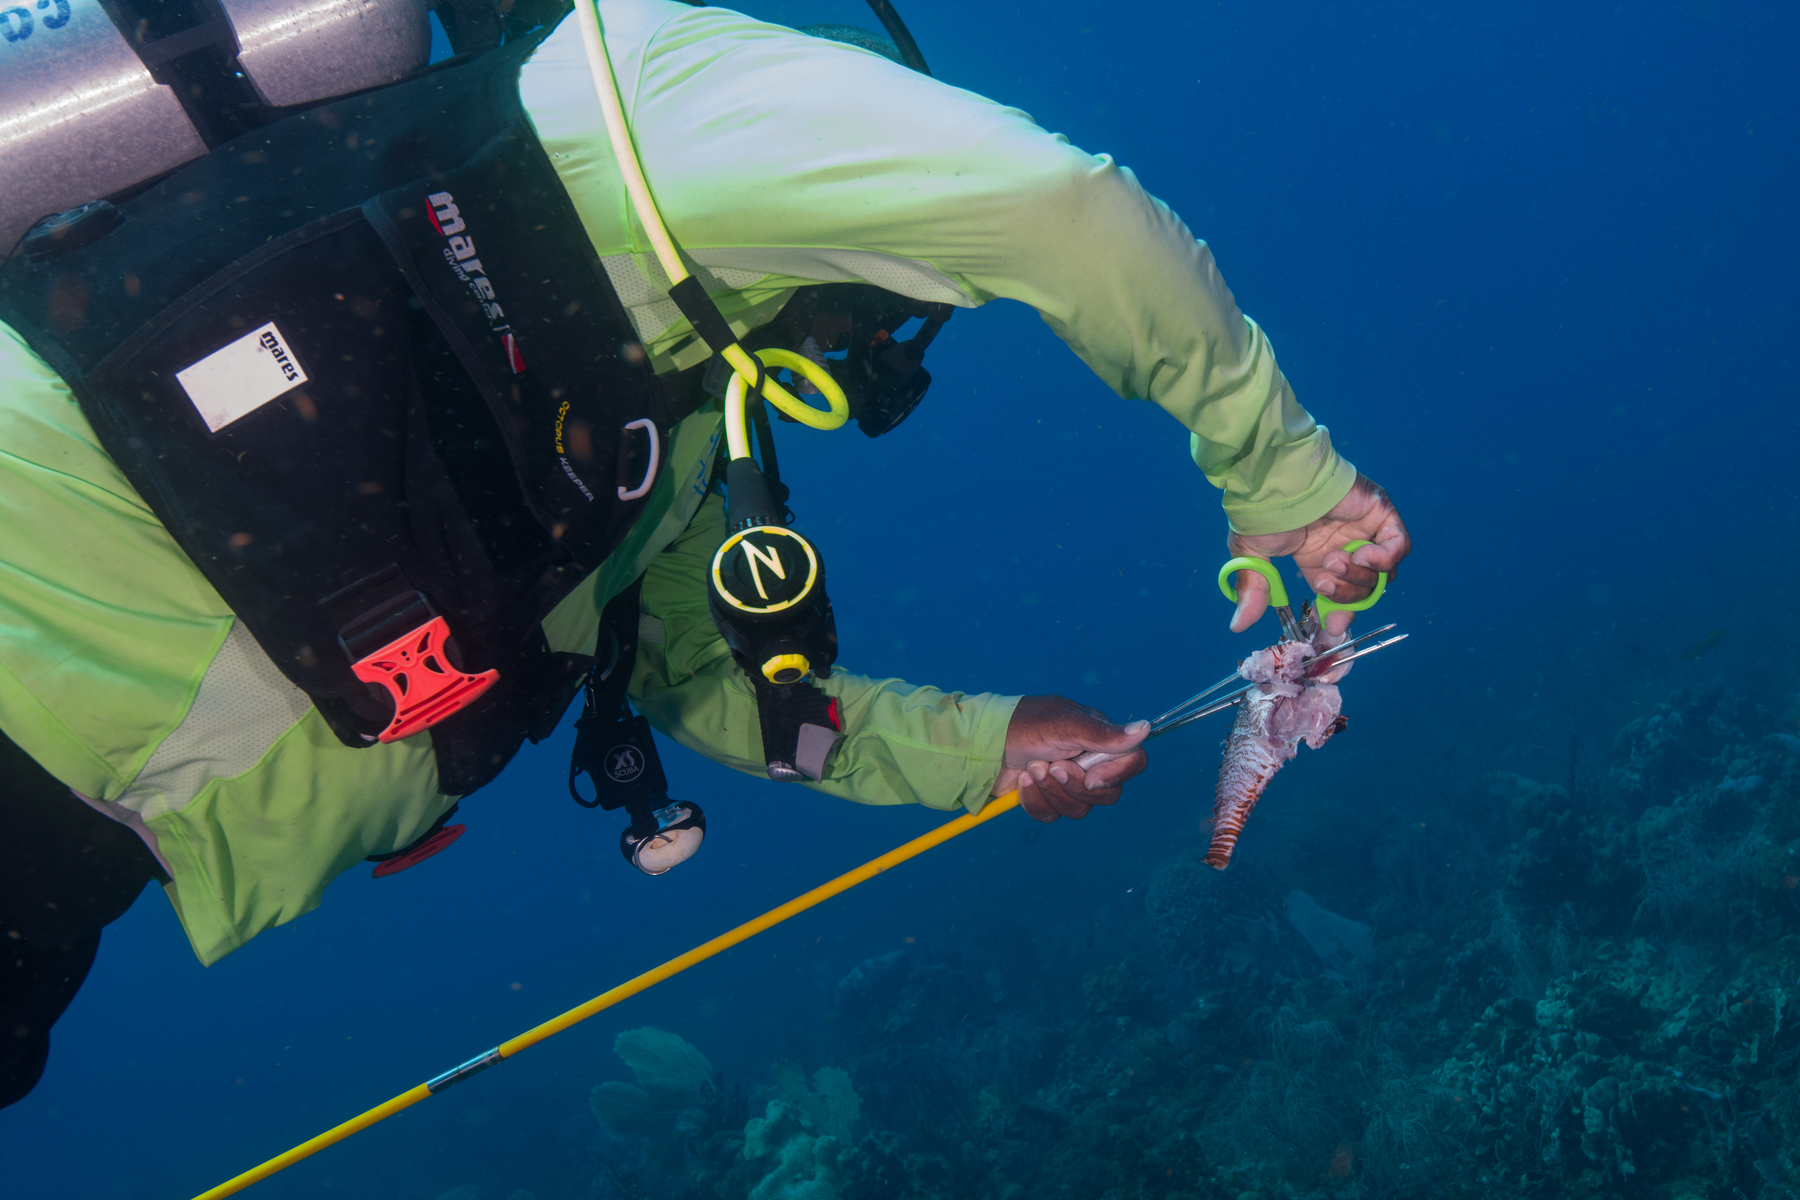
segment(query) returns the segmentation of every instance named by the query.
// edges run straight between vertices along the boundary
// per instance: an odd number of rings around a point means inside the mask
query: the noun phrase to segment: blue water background
[[[1792,636],[1797,499],[1795,55],[1800,11],[1788,3],[1524,4],[1484,10],[1416,4],[995,5],[907,0],[900,6],[939,77],[1016,105],[1082,147],[1114,155],[1210,243],[1243,308],[1264,326],[1295,389],[1347,457],[1393,492],[1419,547],[1379,611],[1414,636],[1358,670],[1344,688],[1351,732],[1284,772],[1251,822],[1242,846],[1300,888],[1319,887],[1292,848],[1321,827],[1408,819],[1477,762],[1559,779],[1575,734],[1598,756],[1620,721],[1682,683],[1755,673],[1760,639]],[[617,858],[615,817],[578,810],[564,795],[567,728],[462,808],[470,833],[442,857],[388,881],[348,872],[317,911],[202,970],[155,890],[106,933],[96,970],[55,1033],[49,1072],[35,1094],[0,1116],[0,1195],[122,1198],[188,1196],[943,820],[922,808],[864,809],[737,775],[664,743],[674,794],[703,800],[713,823],[703,856],[665,879],[640,879]],[[932,350],[933,394],[892,438],[780,430],[796,511],[828,554],[847,669],[974,691],[1066,693],[1120,715],[1147,715],[1221,675],[1272,632],[1234,639],[1213,581],[1225,534],[1215,495],[1188,461],[1185,435],[1160,409],[1115,397],[1022,305],[960,312]],[[626,1074],[609,1049],[616,1031],[649,1023],[677,1030],[748,1087],[828,1020],[832,984],[860,959],[907,945],[946,946],[984,922],[1063,923],[1128,938],[1149,868],[1202,837],[1221,724],[1169,738],[1117,808],[1044,831],[1012,814],[251,1190],[254,1197],[435,1197],[458,1185],[581,1196],[590,1086]],[[747,5],[772,20],[874,22],[849,0]],[[1732,637],[1704,659],[1676,663],[1673,651],[1725,626]]]

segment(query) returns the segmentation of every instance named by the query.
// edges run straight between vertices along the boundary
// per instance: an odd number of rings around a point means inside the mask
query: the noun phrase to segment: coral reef
[[[671,1185],[685,1188],[684,1194],[729,1196],[736,1200],[838,1200],[860,1194],[847,1189],[851,1183],[882,1171],[880,1164],[871,1167],[869,1154],[845,1147],[859,1122],[862,1106],[848,1073],[839,1068],[819,1067],[809,1083],[800,1068],[788,1062],[776,1065],[773,1084],[758,1091],[766,1106],[762,1116],[746,1120],[743,1100],[724,1094],[720,1079],[702,1053],[676,1034],[648,1027],[619,1033],[613,1048],[637,1078],[637,1086],[611,1080],[592,1089],[591,1109],[601,1128],[635,1160],[627,1165],[596,1147],[604,1172],[594,1185],[622,1198],[667,1194]]]
[[[636,1086],[613,1080],[594,1087],[589,1104],[598,1123],[617,1139],[640,1134],[654,1144],[657,1160],[666,1166],[678,1165],[688,1143],[708,1131],[720,1096],[712,1066],[700,1052],[677,1035],[649,1027],[618,1033],[613,1051],[628,1065],[638,1082]]]
[[[595,1110],[627,1168],[595,1182],[596,1196],[660,1195],[690,1200],[1285,1200],[1289,1198],[1542,1196],[1608,1200],[1775,1200],[1800,1194],[1794,1146],[1800,1143],[1800,746],[1792,710],[1718,689],[1685,691],[1620,729],[1608,764],[1549,781],[1498,769],[1468,771],[1461,789],[1415,819],[1310,823],[1284,866],[1259,858],[1218,876],[1192,847],[1155,865],[1139,907],[1100,940],[992,922],[955,940],[873,956],[826,990],[795,1062],[774,1065],[753,1120],[724,1110],[707,1060],[673,1035],[634,1030],[620,1046],[639,1083],[596,1088]]]
[[[1287,920],[1328,968],[1347,978],[1364,979],[1375,962],[1373,931],[1369,925],[1346,918],[1321,908],[1311,896],[1302,891],[1293,891],[1284,900]]]
[[[769,1101],[764,1117],[751,1120],[744,1129],[743,1158],[764,1174],[748,1192],[749,1200],[836,1200],[841,1195],[835,1170],[839,1140],[830,1134],[818,1134],[802,1112],[784,1100]]]

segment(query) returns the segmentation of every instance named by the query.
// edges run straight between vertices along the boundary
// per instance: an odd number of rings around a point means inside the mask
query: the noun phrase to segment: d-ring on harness
[[[625,433],[641,429],[647,434],[649,445],[648,463],[639,485],[631,490],[620,484],[617,488],[618,499],[622,501],[636,500],[646,495],[654,484],[661,464],[661,439],[655,423],[641,417],[622,426]]]

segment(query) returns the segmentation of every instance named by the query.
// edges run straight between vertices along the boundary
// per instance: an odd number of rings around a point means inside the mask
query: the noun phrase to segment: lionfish
[[[1296,753],[1300,741],[1317,750],[1347,725],[1336,684],[1350,670],[1350,659],[1361,655],[1344,652],[1365,641],[1329,643],[1309,611],[1296,640],[1285,639],[1242,660],[1237,674],[1251,683],[1237,703],[1238,712],[1228,737],[1215,791],[1212,840],[1204,861],[1220,871],[1227,867],[1245,821],[1273,776]]]
[[[1301,740],[1316,750],[1347,725],[1336,684],[1348,673],[1352,662],[1405,639],[1406,633],[1376,641],[1395,627],[1392,623],[1350,640],[1322,633],[1315,612],[1309,603],[1298,622],[1286,605],[1276,608],[1288,637],[1244,659],[1234,673],[1150,721],[1145,742],[1233,706],[1239,709],[1228,739],[1215,793],[1213,838],[1203,861],[1220,870],[1226,869],[1246,819],[1274,774],[1294,755]],[[1084,771],[1121,755],[1092,751],[1075,760]],[[1209,698],[1241,678],[1250,682],[1223,696]]]

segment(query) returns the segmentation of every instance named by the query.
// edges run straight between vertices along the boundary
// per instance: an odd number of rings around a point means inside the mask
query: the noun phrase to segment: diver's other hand
[[[992,793],[998,797],[1017,788],[1022,806],[1034,819],[1047,823],[1063,816],[1080,819],[1095,805],[1110,805],[1119,798],[1124,783],[1147,766],[1147,756],[1140,746],[1150,726],[1144,720],[1121,726],[1110,722],[1103,713],[1060,696],[1024,696],[1011,717],[1005,745],[1003,767]],[[1091,751],[1120,756],[1083,771],[1074,760]]]
[[[1371,593],[1381,571],[1394,578],[1399,564],[1411,551],[1411,540],[1404,523],[1384,489],[1359,473],[1351,491],[1328,514],[1303,528],[1283,533],[1256,535],[1230,534],[1227,548],[1232,557],[1246,555],[1268,559],[1290,554],[1313,592],[1341,603],[1355,603]],[[1234,633],[1246,630],[1262,616],[1268,604],[1268,584],[1254,571],[1237,572],[1239,603],[1229,626]],[[1337,636],[1347,628],[1355,613],[1335,612],[1327,618],[1327,632]],[[1358,539],[1375,543],[1345,555],[1341,547]]]

